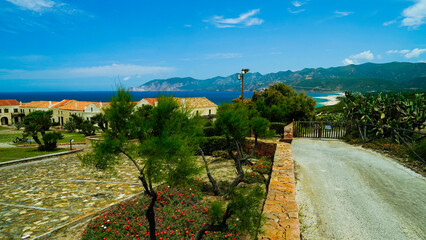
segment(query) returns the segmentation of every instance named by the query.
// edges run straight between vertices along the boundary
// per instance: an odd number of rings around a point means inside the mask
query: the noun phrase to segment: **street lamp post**
[[[238,80],[242,80],[242,91],[241,98],[243,102],[244,98],[244,75],[249,72],[249,69],[242,69],[241,71],[241,75],[239,72],[238,76],[237,74]]]

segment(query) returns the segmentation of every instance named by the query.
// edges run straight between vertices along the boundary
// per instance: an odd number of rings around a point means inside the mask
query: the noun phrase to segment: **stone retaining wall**
[[[276,150],[277,144],[277,142],[265,140],[258,140],[258,144],[255,151],[254,155],[258,158],[264,157],[264,156],[268,157],[270,156],[274,156]],[[251,137],[247,142],[244,147],[244,150],[249,153],[251,153],[253,149],[254,141],[253,137],[252,139]]]
[[[267,220],[263,228],[264,234],[259,237],[259,239],[282,240],[287,240],[300,239],[300,226],[298,216],[298,209],[296,199],[294,164],[291,146],[289,143],[279,142],[276,146],[272,173],[268,189],[267,198],[264,205],[263,212],[267,219]]]

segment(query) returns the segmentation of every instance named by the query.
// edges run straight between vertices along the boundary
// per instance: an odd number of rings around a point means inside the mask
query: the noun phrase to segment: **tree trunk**
[[[156,239],[156,235],[155,224],[156,226],[154,208],[156,201],[158,197],[157,193],[151,188],[149,187],[145,178],[145,175],[143,174],[143,170],[141,169],[136,165],[138,168],[140,172],[140,174],[139,178],[145,190],[145,193],[152,197],[151,200],[150,204],[147,209],[145,215],[148,221],[149,225],[150,238],[151,240],[155,240]]]
[[[229,208],[229,204],[228,206],[220,224],[216,225],[213,224],[214,220],[215,219],[213,219],[211,224],[205,225],[198,231],[194,239],[197,240],[201,240],[206,231],[220,231],[222,232],[227,230],[228,228],[226,224],[226,221],[230,218],[233,213],[233,211]]]
[[[156,226],[155,220],[155,216],[154,207],[158,196],[156,192],[155,191],[151,191],[150,195],[152,198],[149,206],[147,210],[146,211],[146,217],[149,223],[150,240],[156,240],[156,233],[155,224]]]
[[[42,144],[37,135],[37,134],[31,136],[33,137],[33,138],[36,143],[41,146]]]
[[[204,162],[208,178],[213,187],[214,195],[216,195],[216,196],[220,195],[220,190],[216,181],[211,174],[209,170],[207,162],[205,158],[203,150],[200,147],[199,149],[200,151]]]

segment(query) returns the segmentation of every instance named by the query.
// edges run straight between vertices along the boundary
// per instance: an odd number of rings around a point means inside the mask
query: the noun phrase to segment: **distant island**
[[[391,62],[382,64],[368,63],[357,65],[351,65],[327,68],[308,68],[298,71],[283,71],[263,75],[257,72],[245,74],[245,78],[244,89],[250,91],[261,90],[276,82],[281,82],[286,84],[299,91],[303,90],[309,92],[339,92],[348,90],[353,91],[365,92],[374,91],[426,91],[426,63]],[[190,77],[180,78],[158,79],[149,81],[139,86],[129,89],[132,91],[237,91],[241,89],[241,83],[237,78],[237,73],[226,77],[220,76],[204,80],[196,79]]]

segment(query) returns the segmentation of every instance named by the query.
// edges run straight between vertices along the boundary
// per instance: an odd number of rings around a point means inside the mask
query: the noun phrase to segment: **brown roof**
[[[51,106],[59,102],[56,101],[32,101],[28,103],[22,103],[24,104],[20,107],[27,108],[49,108],[49,106]]]
[[[179,102],[178,103],[183,105],[190,109],[201,108],[217,107],[217,105],[205,97],[194,97],[190,98],[181,98]],[[186,104],[183,104],[184,103]]]
[[[72,100],[63,100],[54,106],[54,108],[58,108],[64,110],[78,111],[82,111],[91,104],[95,105],[96,107],[100,109],[101,108],[109,106],[110,103],[104,102],[102,102],[102,107],[100,102],[91,102]]]
[[[18,101],[15,99],[7,99],[5,100],[0,100],[0,106],[13,106],[20,105]]]
[[[147,101],[149,104],[154,106],[157,101],[158,103],[158,99],[156,98],[144,98],[143,100]]]

